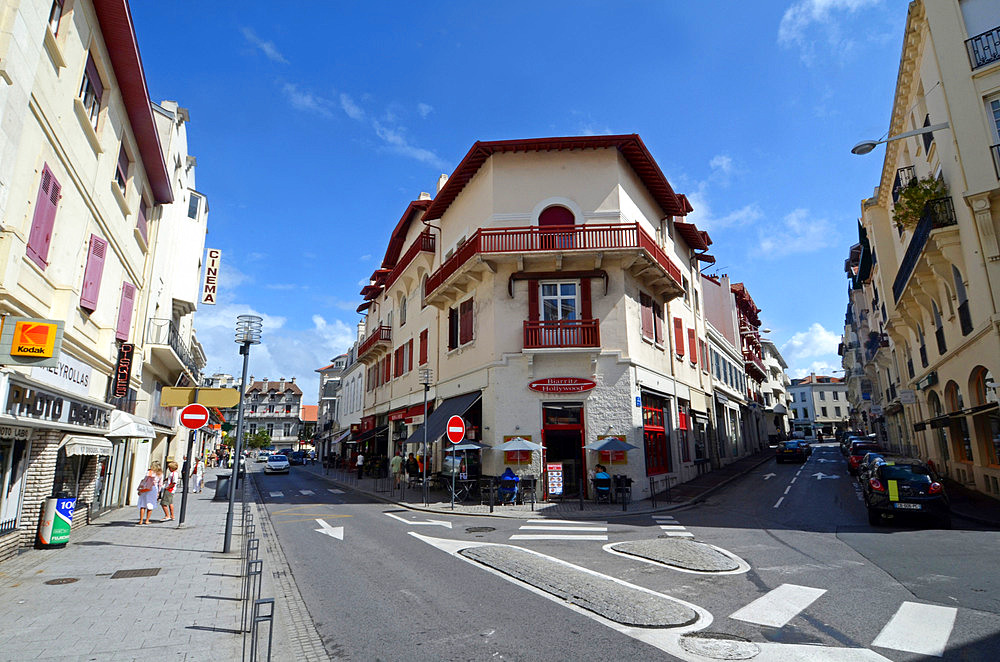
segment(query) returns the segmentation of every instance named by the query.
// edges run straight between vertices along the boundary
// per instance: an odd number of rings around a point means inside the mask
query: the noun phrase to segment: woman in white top
[[[191,491],[195,493],[200,493],[202,490],[204,466],[200,458],[196,458],[194,466],[191,473],[192,483]]]
[[[147,472],[146,476],[141,480],[138,489],[138,503],[140,518],[139,525],[149,524],[149,517],[155,509],[157,505],[161,483],[161,476],[162,472],[158,464],[154,463]]]

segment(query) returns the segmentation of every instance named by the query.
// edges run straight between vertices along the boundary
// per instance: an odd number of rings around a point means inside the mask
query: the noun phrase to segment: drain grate
[[[111,579],[126,578],[151,577],[157,575],[161,568],[144,568],[142,569],[138,569],[118,570],[111,575]]]
[[[491,532],[495,530],[495,527],[483,526],[477,527],[470,527],[466,528],[466,533],[480,533]]]
[[[43,583],[49,585],[60,585],[73,583],[78,581],[78,578],[66,577],[68,578],[60,578],[49,580]]]

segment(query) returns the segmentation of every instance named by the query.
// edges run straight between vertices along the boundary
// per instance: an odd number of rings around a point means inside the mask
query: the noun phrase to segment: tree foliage
[[[247,433],[244,436],[244,444],[247,449],[258,449],[265,448],[271,445],[271,436],[264,430],[259,430],[253,434]]]
[[[927,202],[931,200],[947,196],[948,192],[947,186],[944,181],[932,176],[920,179],[914,178],[901,190],[893,211],[893,219],[897,225],[912,230],[918,223],[923,213]]]

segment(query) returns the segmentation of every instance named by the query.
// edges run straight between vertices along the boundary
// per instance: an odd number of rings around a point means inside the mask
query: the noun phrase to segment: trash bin
[[[232,479],[232,474],[218,474],[216,477],[216,490],[212,501],[219,500],[228,501],[229,497],[230,484]]]
[[[38,545],[44,547],[64,546],[69,540],[76,498],[68,498],[48,497],[45,502],[42,513],[42,517],[38,533]]]

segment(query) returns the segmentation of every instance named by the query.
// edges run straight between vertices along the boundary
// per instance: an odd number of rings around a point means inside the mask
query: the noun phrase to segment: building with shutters
[[[761,384],[761,390],[764,401],[764,415],[768,440],[772,443],[788,436],[790,431],[789,424],[790,397],[788,389],[791,383],[790,379],[786,373],[788,366],[774,342],[762,337],[761,344],[763,361],[767,374],[766,380]]]
[[[996,0],[916,0],[909,3],[888,136],[924,129],[928,131],[886,143],[881,175],[872,195],[862,201],[858,238],[845,265],[851,285],[842,348],[855,424],[895,449],[906,450],[934,463],[939,471],[951,479],[996,498],[1000,498],[1000,420],[996,375],[1000,374],[1000,172],[1000,3]],[[911,192],[935,180],[939,186],[924,204],[909,211]]]
[[[44,499],[57,494],[77,497],[75,526],[82,525],[105,509],[126,504],[135,497],[135,485],[147,468],[154,440],[171,436],[173,421],[161,428],[148,420],[147,374],[160,368],[147,345],[148,301],[173,288],[171,268],[156,270],[157,260],[169,260],[159,251],[160,224],[183,194],[176,191],[176,173],[165,157],[179,150],[161,143],[161,128],[150,103],[126,1],[109,2],[33,0],[6,6],[0,14],[0,227],[0,311],[8,321],[12,316],[59,321],[64,327],[58,366],[51,368],[16,364],[10,357],[0,356],[0,525],[0,560],[32,542]],[[130,365],[130,375],[116,394],[111,377],[122,366]]]
[[[249,386],[244,394],[244,430],[251,435],[262,430],[269,435],[274,446],[279,449],[288,448],[298,449],[299,443],[299,436],[301,429],[301,407],[302,391],[295,382],[294,377],[286,381],[283,377],[277,381],[270,381],[265,378],[256,381],[251,375]]]
[[[828,440],[833,439],[835,434],[848,429],[849,419],[849,403],[847,397],[848,386],[842,378],[812,374],[800,379],[792,379],[788,390],[791,400],[791,412],[793,431],[806,438],[817,438],[821,435]]]
[[[708,235],[683,219],[692,209],[685,196],[675,193],[637,134],[477,142],[450,176],[442,175],[435,196],[423,194],[409,204],[393,230],[382,263],[362,290],[365,330],[357,354],[366,371],[363,417],[355,438],[366,457],[402,450],[421,454],[426,433],[431,470],[441,466],[444,424],[451,415],[464,416],[467,441],[488,447],[467,451],[469,471],[497,475],[508,465],[539,477],[547,463],[562,465],[564,493],[590,492],[586,478],[598,462],[607,465],[610,473],[631,476],[637,496],[710,470],[715,417],[700,264],[713,262]],[[515,436],[544,444],[545,452],[502,452],[491,448]],[[742,377],[755,347],[735,336],[733,360]],[[636,450],[607,453],[586,448],[611,436],[622,438]],[[734,329],[744,320],[744,313],[733,312]],[[425,393],[431,413],[423,418]],[[756,447],[740,446],[738,453],[752,452]],[[755,307],[748,323],[758,325]]]

